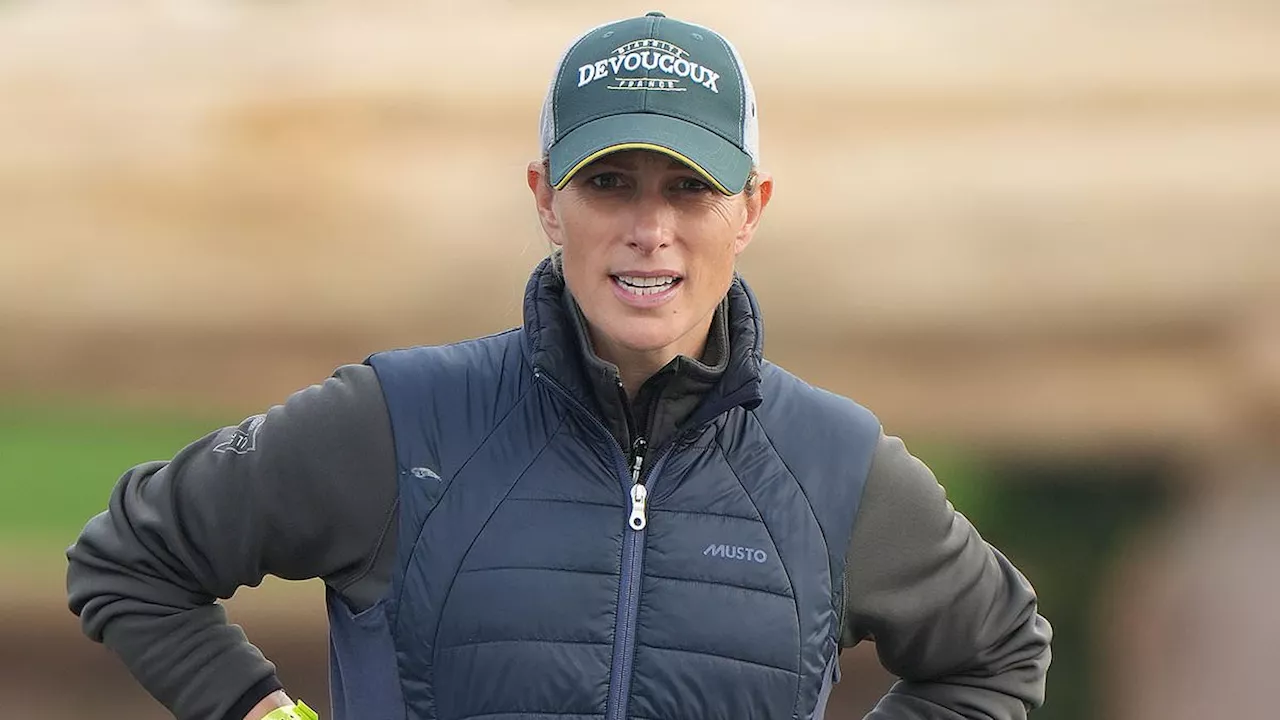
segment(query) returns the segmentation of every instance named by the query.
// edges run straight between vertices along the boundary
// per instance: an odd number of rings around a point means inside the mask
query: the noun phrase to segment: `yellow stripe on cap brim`
[[[605,155],[626,150],[647,150],[661,153],[677,160],[693,169],[721,193],[728,196],[736,194],[731,192],[700,165],[683,154],[670,148],[650,143],[634,142],[627,142],[606,147],[589,155],[572,167],[558,183],[553,186],[558,190],[563,189],[577,172],[587,165]]]

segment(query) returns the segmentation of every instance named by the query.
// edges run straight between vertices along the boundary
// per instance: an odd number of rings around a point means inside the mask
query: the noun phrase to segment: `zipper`
[[[684,432],[667,441],[646,476],[642,474],[648,449],[647,439],[639,438],[633,443],[629,466],[616,442],[609,443],[618,450],[614,457],[619,460],[618,467],[622,488],[631,502],[631,511],[628,517],[622,556],[611,677],[606,710],[606,720],[624,720],[629,700],[635,649],[635,638],[647,524],[647,506],[649,490],[667,456]],[[535,370],[535,376],[545,381],[583,414],[590,418],[603,436],[612,440],[612,435],[600,420],[556,381],[545,373]]]
[[[647,442],[641,437],[633,446],[631,481],[632,512],[629,518],[623,553],[613,660],[613,669],[606,715],[606,720],[624,720],[629,703],[632,675],[635,653],[635,639],[647,526],[647,499],[649,490],[656,481],[660,471],[682,433],[665,443],[646,476],[641,474],[647,450]]]
[[[629,517],[622,559],[610,689],[606,710],[606,720],[623,720],[629,701],[631,679],[635,650],[635,630],[637,621],[647,519],[646,514],[647,489],[640,476],[648,443],[642,438],[638,438],[633,446],[631,485],[632,510]]]

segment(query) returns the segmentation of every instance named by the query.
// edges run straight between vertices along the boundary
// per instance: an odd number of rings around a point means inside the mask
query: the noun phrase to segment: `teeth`
[[[619,280],[627,284],[638,287],[649,287],[661,285],[667,285],[675,282],[676,278],[671,276],[650,277],[618,276]]]
[[[656,294],[670,288],[679,278],[670,276],[651,277],[615,276],[621,286],[636,295],[647,295]]]

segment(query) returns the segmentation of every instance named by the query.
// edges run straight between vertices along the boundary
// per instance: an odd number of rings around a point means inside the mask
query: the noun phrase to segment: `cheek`
[[[565,280],[571,292],[583,298],[607,292],[604,272],[607,268],[609,260],[609,246],[607,233],[597,218],[586,217],[587,213],[576,212],[565,215],[560,247]]]
[[[739,246],[739,238],[744,224],[741,216],[730,208],[718,206],[714,210],[706,213],[690,234],[690,238],[696,238],[697,252],[703,262],[712,267],[719,268],[733,265]]]
[[[739,196],[733,197],[717,197],[707,215],[715,219],[724,232],[734,235],[742,228],[746,220],[746,204]]]
[[[692,269],[696,274],[695,280],[698,293],[689,299],[699,304],[718,300],[727,291],[732,282],[739,248],[739,236],[743,223],[740,213],[735,212],[735,208],[721,205],[704,215],[696,231],[699,240],[696,244],[697,261]]]
[[[745,225],[746,217],[745,208],[737,197],[720,199],[704,213],[701,220],[700,236],[706,239],[707,251],[718,255],[728,255],[730,262],[737,253],[740,244],[739,238]]]
[[[566,254],[572,254],[576,257],[586,258],[597,255],[607,250],[610,239],[617,235],[617,218],[590,205],[570,198],[564,203],[559,213],[563,230],[560,240]]]

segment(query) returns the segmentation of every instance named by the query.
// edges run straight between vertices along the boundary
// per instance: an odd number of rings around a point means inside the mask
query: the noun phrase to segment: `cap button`
[[[648,17],[655,17],[664,18],[667,16],[663,13],[658,11],[651,11],[645,14]]]

